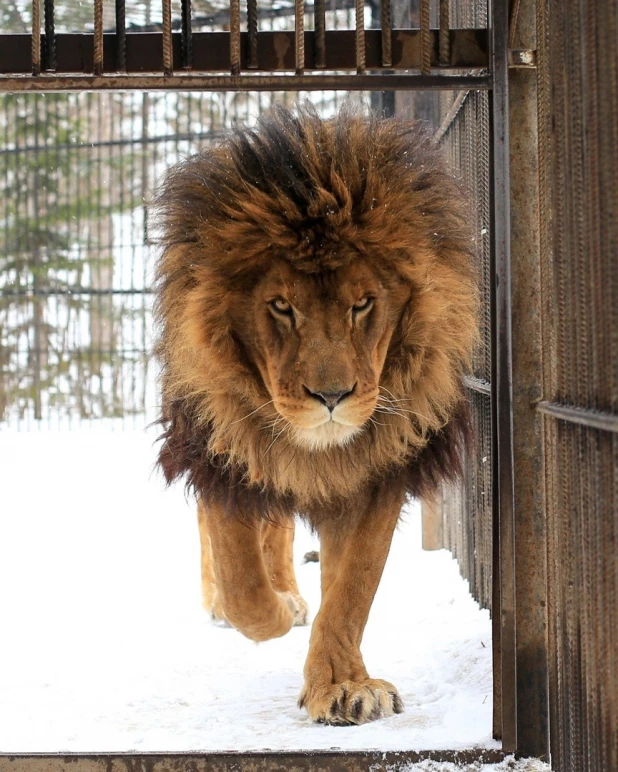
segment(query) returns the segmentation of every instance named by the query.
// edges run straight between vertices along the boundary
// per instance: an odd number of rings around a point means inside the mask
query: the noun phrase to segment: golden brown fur
[[[458,475],[468,416],[461,381],[476,334],[477,296],[462,198],[427,134],[415,125],[397,120],[370,120],[345,110],[335,119],[322,122],[310,108],[302,108],[297,117],[282,109],[253,129],[236,129],[220,146],[181,163],[168,174],[158,201],[164,248],[158,271],[159,354],[163,369],[163,444],[159,460],[169,482],[184,475],[202,503],[202,536],[212,545],[213,580],[223,601],[223,614],[247,635],[261,639],[284,633],[294,621],[295,609],[286,604],[269,573],[267,556],[252,523],[263,519],[279,521],[300,512],[319,531],[322,544],[323,605],[314,625],[303,699],[314,719],[336,723],[360,723],[402,708],[394,686],[368,679],[357,648],[405,494],[427,495],[438,482]],[[336,615],[348,620],[350,646],[344,651],[334,631]],[[368,560],[359,587],[359,550]],[[243,596],[242,581],[253,582],[254,595]]]

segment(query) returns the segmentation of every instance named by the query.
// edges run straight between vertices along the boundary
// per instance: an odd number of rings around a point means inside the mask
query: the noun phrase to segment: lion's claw
[[[403,702],[395,687],[388,682],[376,679],[369,679],[362,682],[347,681],[313,690],[303,690],[299,699],[299,707],[306,707],[311,718],[318,723],[337,726],[359,725],[404,711]]]

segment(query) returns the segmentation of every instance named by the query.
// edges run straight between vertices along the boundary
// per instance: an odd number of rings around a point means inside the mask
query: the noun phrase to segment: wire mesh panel
[[[291,105],[299,95],[288,93],[139,93],[26,94],[0,96],[0,124],[3,140],[0,152],[0,375],[0,421],[19,426],[66,425],[83,419],[120,418],[143,425],[156,417],[155,371],[152,360],[151,273],[156,247],[149,235],[147,206],[159,176],[169,165],[214,141],[237,120],[248,124],[277,101]],[[338,92],[317,93],[311,98],[323,115],[332,114],[346,95]],[[362,92],[354,99],[367,102]]]
[[[548,77],[542,93],[543,133],[541,147],[545,181],[543,208],[551,204],[553,221],[543,220],[546,241],[554,247],[542,253],[546,397],[539,407],[545,416],[549,558],[550,701],[552,765],[557,771],[618,769],[618,399],[618,272],[616,268],[618,192],[618,123],[616,119],[618,71],[614,48],[618,31],[618,10],[615,3],[569,3],[550,3],[541,49],[543,70]]]
[[[492,428],[490,392],[491,362],[490,208],[489,191],[490,166],[489,115],[487,96],[480,92],[455,92],[441,97],[443,118],[436,134],[444,145],[453,166],[458,171],[470,202],[470,218],[477,247],[479,283],[481,295],[480,339],[473,358],[473,377],[467,380],[471,403],[475,442],[467,457],[465,482],[461,490],[444,489],[442,496],[442,523],[443,545],[451,549],[458,559],[462,573],[469,581],[472,593],[484,608],[492,608],[492,524],[493,510],[492,487]]]

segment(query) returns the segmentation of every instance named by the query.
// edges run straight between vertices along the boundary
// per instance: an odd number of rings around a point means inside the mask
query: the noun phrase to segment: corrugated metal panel
[[[546,71],[540,111],[544,121],[541,146],[546,186],[541,204],[551,204],[552,218],[544,220],[546,244],[553,242],[553,250],[542,251],[545,294],[544,344],[548,403],[542,405],[546,425],[548,486],[550,663],[550,704],[552,765],[556,772],[618,770],[618,441],[618,273],[616,259],[618,244],[618,70],[615,47],[618,36],[618,5],[614,2],[550,1],[542,7],[541,65]]]

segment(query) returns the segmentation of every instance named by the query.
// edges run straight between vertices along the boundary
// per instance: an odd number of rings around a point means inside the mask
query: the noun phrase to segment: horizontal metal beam
[[[121,41],[115,33],[103,34],[103,74],[120,72],[133,73],[163,73],[162,33],[127,33],[124,40],[126,70],[118,70],[117,51]],[[172,34],[172,68],[187,73],[222,73],[230,70],[230,32],[193,32],[192,37],[192,69],[183,68],[181,33]],[[304,34],[304,70],[356,70],[356,32],[352,30],[330,30],[325,33],[325,61],[320,65],[316,60],[316,37],[312,30]],[[94,74],[94,36],[90,34],[57,34],[55,38],[55,74]],[[265,31],[257,34],[257,69],[265,72],[294,71],[296,67],[294,31]],[[474,30],[451,30],[449,68],[465,70],[488,68],[487,30]],[[0,75],[32,74],[31,34],[0,35]],[[421,69],[420,30],[402,29],[391,32],[391,63],[387,69]],[[365,65],[367,69],[380,69],[382,65],[382,30],[365,30]],[[241,33],[241,70],[249,67],[247,33]],[[431,37],[432,67],[439,67],[438,32],[434,30]],[[42,50],[46,45],[45,36],[41,36]]]
[[[418,74],[340,75],[326,73],[314,75],[272,75],[208,76],[185,74],[168,76],[158,75],[62,76],[56,75],[9,77],[0,77],[0,92],[91,91],[106,90],[110,91],[147,90],[259,91],[311,91],[334,90],[356,91],[373,90],[450,90],[467,89],[486,90],[491,88],[491,79],[488,75],[470,76],[422,75]]]
[[[558,419],[609,432],[618,433],[618,415],[589,408],[584,408],[546,401],[542,401],[537,404],[537,410],[542,413]]]
[[[463,381],[465,387],[473,391],[488,395],[492,394],[491,393],[491,386],[490,382],[473,376],[464,376]]]
[[[460,765],[478,763],[498,763],[504,760],[505,755],[500,750],[476,749],[455,751],[414,751],[392,752],[373,751],[361,752],[327,752],[323,751],[244,753],[230,752],[226,753],[122,754],[20,754],[0,757],[0,768],[5,772],[39,772],[42,768],[49,772],[66,772],[67,768],[74,772],[125,772],[129,769],[153,772],[183,772],[188,769],[198,772],[227,772],[231,769],[249,769],[253,772],[300,772],[320,770],[331,770],[335,772],[355,772],[363,770],[388,769],[395,772],[409,768],[410,764],[426,761],[445,762]]]
[[[80,288],[82,287],[68,288],[46,289],[44,288],[35,290],[30,288],[26,288],[18,290],[9,290],[0,292],[0,299],[9,298],[17,298],[32,299],[40,297],[73,296],[86,296],[91,295],[95,296],[120,295],[133,295],[154,294],[153,288],[104,289],[98,288]]]

